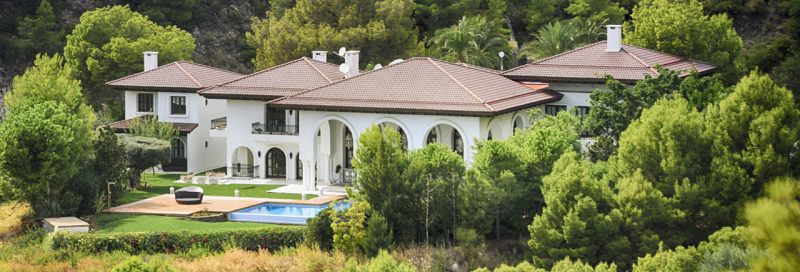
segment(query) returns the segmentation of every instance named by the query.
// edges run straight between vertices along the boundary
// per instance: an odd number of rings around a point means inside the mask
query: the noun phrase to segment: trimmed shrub
[[[206,248],[212,252],[221,252],[230,247],[253,251],[263,249],[274,251],[284,248],[296,246],[303,241],[304,228],[296,227],[276,227],[267,229],[218,231],[197,233],[189,232],[152,232],[109,234],[92,234],[58,233],[52,237],[52,246],[53,250],[64,249],[83,252],[104,252],[123,251],[131,254],[146,253],[166,253],[185,252],[198,247]]]
[[[305,238],[305,244],[311,247],[318,246],[321,250],[330,251],[333,247],[333,231],[331,227],[331,218],[337,212],[330,207],[327,207],[319,212],[317,216],[308,219],[307,224]]]

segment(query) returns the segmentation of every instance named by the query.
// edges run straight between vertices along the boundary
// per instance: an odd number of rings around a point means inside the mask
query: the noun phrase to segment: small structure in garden
[[[74,232],[83,232],[81,233],[89,232],[90,224],[86,222],[75,217],[60,217],[56,218],[48,218],[44,219],[44,227],[47,232],[57,232],[61,231]]]
[[[189,186],[191,187],[186,187],[179,189],[175,191],[175,199],[177,203],[186,205],[201,204],[203,199],[203,195],[204,191],[201,187],[193,186]]]

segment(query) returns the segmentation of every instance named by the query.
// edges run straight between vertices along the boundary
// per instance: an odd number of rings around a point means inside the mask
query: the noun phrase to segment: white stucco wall
[[[210,120],[216,118],[225,116],[227,100],[208,100],[195,93],[167,92],[157,92],[125,91],[125,118],[128,119],[147,114],[157,115],[160,121],[168,122],[195,123],[199,126],[186,137],[187,172],[198,172],[224,166],[226,161],[225,152],[225,139],[209,137]],[[154,113],[149,113],[138,112],[137,93],[154,93]],[[186,97],[186,115],[171,115],[170,110],[171,96],[181,96]]]

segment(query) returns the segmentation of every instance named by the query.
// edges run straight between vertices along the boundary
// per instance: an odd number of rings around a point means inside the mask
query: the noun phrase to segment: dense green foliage
[[[485,233],[491,231],[499,237],[501,233],[516,236],[524,233],[531,217],[540,212],[544,203],[541,191],[542,177],[550,173],[553,164],[564,152],[578,150],[578,121],[576,116],[566,112],[562,112],[556,116],[548,116],[540,117],[540,113],[535,113],[531,116],[539,119],[530,128],[519,131],[508,139],[500,141],[487,141],[478,143],[473,165],[466,175],[464,195],[473,201],[465,201],[466,209],[463,217],[470,222],[468,225]]]
[[[3,195],[26,202],[31,205],[34,213],[37,217],[58,216],[75,212],[82,200],[75,191],[66,190],[70,179],[78,173],[82,162],[92,158],[91,146],[94,137],[92,130],[94,115],[91,109],[83,103],[79,82],[69,78],[69,69],[63,67],[63,61],[59,55],[53,57],[45,56],[38,56],[34,67],[28,69],[24,75],[15,77],[15,88],[6,101],[7,118],[0,126],[0,173],[3,177]]]
[[[323,250],[329,251],[329,250],[333,249],[333,230],[331,226],[332,221],[332,217],[336,215],[335,211],[330,206],[320,211],[317,216],[308,219],[307,223],[304,243],[308,246],[313,247],[317,247]]]
[[[17,46],[24,55],[31,56],[38,54],[53,54],[61,52],[64,45],[64,30],[58,24],[52,5],[46,0],[42,0],[39,5],[34,16],[25,17],[19,24],[18,28],[19,38]]]
[[[161,25],[176,25],[185,29],[191,25],[193,17],[193,10],[198,0],[132,0],[131,3],[133,7],[151,20]]]
[[[800,184],[797,180],[783,179],[774,182],[767,187],[767,196],[747,205],[745,212],[753,244],[765,250],[765,254],[760,255],[754,265],[754,271],[790,271],[800,266],[800,234],[800,220]]]
[[[586,18],[596,23],[602,24],[606,23],[613,24],[619,24],[623,22],[624,16],[627,11],[616,3],[610,0],[570,0],[570,5],[564,10],[569,14],[578,17]]]
[[[298,0],[294,6],[283,11],[269,13],[268,18],[253,20],[251,31],[247,33],[247,43],[256,49],[256,57],[252,60],[257,71],[308,55],[313,50],[325,50],[334,51],[341,47],[359,50],[362,68],[368,64],[387,63],[398,58],[406,58],[417,55],[421,48],[413,20],[411,16],[414,10],[414,3],[410,0],[387,0],[373,1],[367,0],[329,1]]]
[[[502,0],[416,0],[413,16],[420,31],[429,37],[437,30],[449,27],[456,24],[464,16],[482,16],[491,20],[501,19],[507,8],[507,3]]]
[[[137,118],[131,121],[129,125],[129,134],[133,136],[154,138],[163,140],[170,141],[174,138],[179,136],[179,131],[169,122],[159,122],[157,116],[142,116],[144,117]]]
[[[122,138],[127,156],[128,160],[129,174],[129,184],[130,188],[137,188],[141,187],[141,174],[147,169],[169,161],[171,147],[168,141],[156,138],[136,136],[127,136]]]
[[[592,146],[591,159],[596,160],[605,160],[616,152],[616,148],[620,135],[632,121],[638,118],[643,110],[652,106],[659,98],[680,96],[686,99],[696,109],[703,110],[710,104],[719,100],[730,92],[729,88],[725,87],[719,77],[715,76],[698,77],[695,73],[682,79],[678,72],[662,69],[657,77],[646,77],[631,86],[613,79],[607,79],[606,89],[597,89],[590,94],[592,108],[584,124],[586,130],[599,138],[598,142]]]
[[[267,249],[271,251],[275,251],[287,247],[292,247],[301,243],[303,239],[304,229],[295,227],[272,227],[274,228],[257,229],[199,232],[151,232],[108,234],[82,234],[60,233],[52,237],[52,249],[67,249],[79,252],[104,252],[123,251],[131,254],[148,253],[166,253],[189,250],[194,247],[201,247],[213,252],[219,252],[224,250],[226,246],[249,250]]]
[[[601,25],[585,18],[572,18],[574,19],[552,22],[547,24],[540,28],[534,35],[534,39],[526,45],[523,50],[530,59],[541,59],[561,53],[599,40],[603,37],[605,30]]]
[[[149,20],[145,16],[133,11],[128,6],[112,6],[89,11],[83,14],[71,34],[67,38],[64,54],[68,64],[74,69],[77,77],[83,84],[86,91],[86,95],[95,107],[105,103],[120,103],[111,99],[121,97],[120,93],[111,90],[103,84],[108,81],[142,71],[143,67],[142,58],[142,52],[149,51],[159,51],[159,63],[167,63],[178,60],[191,60],[195,45],[193,37],[187,32],[173,26],[162,27]]]
[[[509,67],[509,60],[505,59],[501,60],[498,55],[500,51],[507,52],[511,51],[507,39],[508,30],[504,28],[503,23],[498,20],[487,20],[486,17],[478,16],[469,17],[465,16],[451,27],[438,29],[431,40],[432,54],[445,60],[472,64],[484,67],[499,69],[501,61],[505,62],[505,67]]]
[[[736,59],[740,56],[742,48],[742,41],[733,27],[733,22],[727,15],[723,14],[709,16],[704,13],[702,4],[697,0],[682,1],[656,0],[643,0],[634,8],[631,16],[632,20],[625,23],[626,33],[624,40],[628,43],[680,56],[712,63],[718,66],[728,78],[729,82],[735,80],[741,68],[737,66]]]

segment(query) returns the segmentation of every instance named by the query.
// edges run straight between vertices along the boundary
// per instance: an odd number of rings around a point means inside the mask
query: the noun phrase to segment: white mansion
[[[345,51],[343,67],[327,62],[327,51],[314,51],[311,58],[305,57],[245,76],[215,68],[183,61],[157,66],[157,52],[145,52],[145,71],[112,81],[108,85],[125,92],[126,119],[110,125],[123,133],[131,119],[144,115],[157,115],[160,121],[173,123],[182,135],[173,141],[173,163],[164,166],[166,170],[197,172],[227,166],[227,176],[301,180],[306,188],[313,189],[319,181],[324,184],[337,181],[352,172],[351,160],[357,148],[359,134],[371,125],[390,126],[401,132],[406,149],[416,149],[433,142],[445,143],[471,163],[474,155],[474,143],[479,140],[508,138],[516,128],[529,126],[528,110],[540,107],[547,115],[576,106],[580,115],[589,113],[589,97],[592,90],[605,88],[604,82],[607,75],[626,83],[634,83],[647,75],[658,76],[656,66],[682,71],[695,70],[702,75],[717,69],[712,65],[621,43],[621,26],[608,26],[608,39],[506,71],[499,71],[427,58],[412,58],[368,72],[359,72],[359,51]]]

